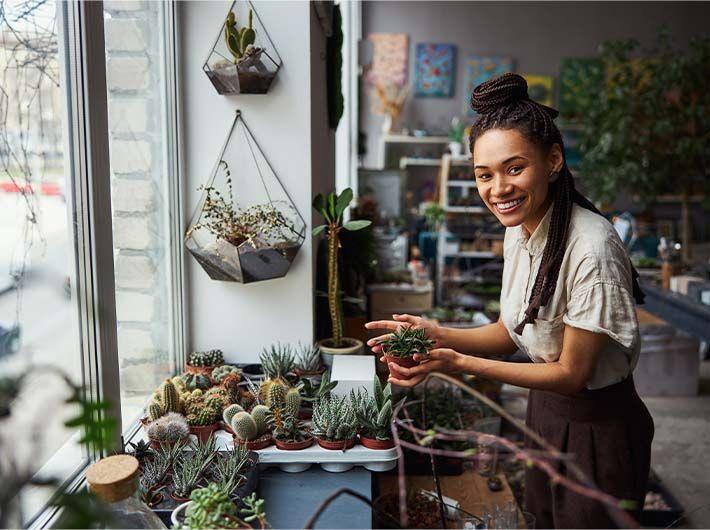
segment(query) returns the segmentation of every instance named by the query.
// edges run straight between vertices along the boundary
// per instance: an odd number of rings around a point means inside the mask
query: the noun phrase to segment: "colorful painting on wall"
[[[531,74],[520,74],[524,77],[528,84],[528,94],[531,99],[537,102],[550,107],[554,107],[553,79],[551,76]]]
[[[415,97],[427,97],[450,98],[454,96],[454,82],[456,63],[456,46],[447,44],[432,44],[418,43],[416,47],[415,60]]]
[[[408,69],[408,35],[404,33],[373,33],[368,35],[368,40],[373,43],[373,55],[371,67],[366,77],[367,82],[373,85],[380,85],[384,87],[396,86],[401,87],[407,85]]]
[[[470,117],[475,116],[476,112],[471,108],[470,101],[471,95],[475,87],[493,77],[496,77],[504,73],[513,71],[513,62],[512,58],[506,57],[493,57],[471,56],[466,59],[464,67],[464,75],[463,114]]]

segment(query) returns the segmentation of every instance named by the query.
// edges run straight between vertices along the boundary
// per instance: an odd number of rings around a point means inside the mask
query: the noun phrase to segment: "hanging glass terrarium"
[[[287,273],[305,238],[306,224],[242,118],[238,110],[236,117],[207,184],[200,187],[202,195],[185,236],[186,247],[212,279],[248,283],[282,277]]]
[[[203,69],[220,95],[248,94],[263,94],[267,93],[282,63],[281,59],[251,1],[237,0],[232,3],[203,68]]]

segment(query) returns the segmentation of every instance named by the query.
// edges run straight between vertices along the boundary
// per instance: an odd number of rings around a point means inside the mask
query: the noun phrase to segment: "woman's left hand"
[[[420,364],[411,368],[407,368],[393,363],[387,363],[391,373],[388,381],[395,385],[405,387],[414,387],[425,379],[428,373],[435,371],[446,373],[457,373],[461,371],[462,360],[464,355],[448,348],[440,348],[429,351],[428,356],[415,355],[414,360],[420,361]],[[381,361],[385,362],[385,358],[381,357]]]

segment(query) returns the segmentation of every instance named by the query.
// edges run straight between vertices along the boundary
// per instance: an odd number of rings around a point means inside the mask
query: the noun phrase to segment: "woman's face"
[[[504,226],[511,227],[523,224],[528,231],[532,232],[545,214],[550,203],[548,196],[551,174],[561,169],[563,161],[560,148],[557,144],[547,154],[516,130],[492,129],[481,135],[474,144],[473,156],[474,168],[478,192],[487,206]]]

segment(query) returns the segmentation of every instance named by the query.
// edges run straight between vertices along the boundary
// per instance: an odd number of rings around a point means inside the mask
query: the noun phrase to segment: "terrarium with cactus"
[[[316,401],[313,411],[312,431],[319,445],[325,449],[338,450],[344,450],[354,446],[359,425],[353,404],[349,396],[332,396]]]
[[[185,368],[185,372],[192,374],[199,374],[204,376],[210,378],[215,367],[219,366],[224,364],[224,359],[223,352],[218,349],[213,349],[211,350],[191,352],[188,356]]]
[[[355,231],[367,228],[372,222],[368,220],[351,220],[345,223],[343,216],[353,197],[353,192],[351,188],[347,188],[340,194],[333,192],[326,196],[318,193],[313,202],[313,207],[323,218],[325,223],[314,228],[312,232],[314,238],[324,232],[327,239],[327,289],[328,303],[332,332],[332,337],[318,342],[318,346],[324,354],[324,361],[328,364],[332,363],[332,355],[341,354],[357,354],[362,352],[363,344],[357,339],[343,337],[343,321],[342,296],[340,283],[338,254],[340,246],[339,234],[342,230]]]
[[[351,392],[351,397],[359,423],[361,427],[360,440],[363,446],[372,449],[389,449],[395,446],[392,437],[392,430],[393,406],[391,396],[391,383],[383,387],[378,377],[374,376],[373,395],[369,395],[366,389],[359,389]]]
[[[419,364],[421,360],[415,360],[413,355],[418,355],[425,358],[430,350],[435,342],[427,337],[426,330],[420,328],[416,328],[411,327],[402,327],[386,337],[379,342],[382,347],[383,354],[387,363],[391,362],[404,367],[409,368],[413,367]],[[402,378],[405,377],[397,374],[397,377]]]
[[[185,235],[185,245],[207,274],[214,280],[250,283],[283,277],[288,271],[305,238],[305,222],[242,118],[241,111],[237,111],[235,120],[209,179],[201,188],[202,195]]]
[[[243,94],[263,94],[267,93],[281,65],[281,58],[261,22],[251,2],[239,1],[233,3],[226,17],[219,35],[214,43],[211,53],[202,68],[220,95]]]

